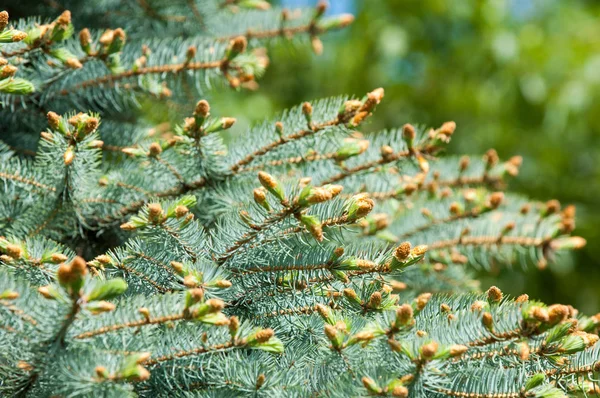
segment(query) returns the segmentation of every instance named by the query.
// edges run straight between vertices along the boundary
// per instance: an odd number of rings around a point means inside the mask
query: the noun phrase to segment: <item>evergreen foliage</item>
[[[324,17],[325,5],[298,12],[269,9],[263,0],[210,2],[200,9],[195,2],[133,1],[124,11],[125,30],[82,30],[76,39],[68,10],[52,21],[8,21],[8,13],[0,13],[1,72],[0,225],[0,389],[5,396],[248,396],[545,397],[583,396],[595,393],[600,356],[597,345],[600,316],[586,317],[567,304],[546,305],[523,296],[508,298],[496,287],[482,290],[470,271],[503,267],[545,267],[586,243],[573,232],[575,209],[552,200],[542,204],[503,192],[507,182],[518,174],[521,157],[501,161],[494,149],[479,157],[440,157],[457,126],[450,121],[435,129],[409,125],[364,136],[360,130],[385,95],[380,87],[361,97],[339,97],[303,103],[225,143],[221,133],[235,124],[235,110],[211,110],[208,100],[190,101],[222,89],[254,89],[268,62],[263,45],[272,39],[308,38],[317,53],[323,50],[319,35],[351,23],[351,16]],[[147,126],[138,109],[157,99],[183,115],[177,127]],[[105,21],[92,17],[123,2],[114,0],[72,7],[91,28],[102,28]]]

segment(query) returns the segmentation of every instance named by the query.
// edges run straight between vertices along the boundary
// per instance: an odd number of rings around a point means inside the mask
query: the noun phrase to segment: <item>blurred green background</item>
[[[507,272],[497,275],[482,275],[482,288],[495,284],[511,294],[527,293],[545,301],[570,303],[591,314],[600,310],[600,158],[600,2],[579,0],[425,0],[332,1],[331,13],[352,12],[358,19],[345,31],[324,37],[325,51],[320,57],[311,54],[309,46],[291,48],[283,44],[270,49],[271,64],[257,92],[225,93],[211,100],[219,110],[236,109],[235,117],[243,117],[248,124],[305,100],[345,93],[360,95],[376,87],[385,87],[386,95],[368,129],[398,127],[407,122],[438,126],[446,120],[456,120],[458,127],[450,148],[451,153],[480,154],[493,146],[504,159],[518,153],[526,159],[519,178],[510,185],[512,189],[540,200],[555,198],[566,204],[577,204],[577,234],[587,238],[587,247],[543,271],[536,270]],[[283,6],[314,5],[316,1],[283,1]]]

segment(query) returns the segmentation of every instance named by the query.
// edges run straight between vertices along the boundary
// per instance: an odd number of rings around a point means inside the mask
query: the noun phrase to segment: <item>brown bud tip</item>
[[[154,156],[155,157],[161,154],[162,152],[162,148],[159,143],[155,142],[154,142],[150,145],[149,150],[149,152],[150,156]]]
[[[498,163],[499,159],[498,155],[495,149],[489,149],[484,156],[484,161],[487,163],[488,167],[494,166]]]
[[[74,160],[75,156],[75,153],[71,147],[69,147],[65,152],[63,156],[63,160],[65,165],[68,166],[72,164]]]
[[[264,191],[264,189],[258,188],[256,189],[254,189],[253,192],[254,200],[258,203],[263,203],[266,199],[266,195]]]
[[[83,67],[83,66],[79,60],[75,58],[69,58],[65,63],[65,65],[71,69],[79,69]]]
[[[392,395],[393,397],[406,398],[408,397],[409,391],[407,387],[403,386],[395,386],[393,390],[392,391]]]
[[[95,368],[95,372],[98,377],[102,379],[106,377],[107,373],[108,372],[106,368],[102,366],[98,366]]]
[[[188,214],[189,210],[186,206],[180,205],[178,206],[177,206],[175,210],[175,214],[177,218],[180,218]]]
[[[157,220],[162,214],[162,206],[158,203],[152,203],[148,205],[148,210],[149,218],[152,220]]]
[[[113,33],[113,37],[116,39],[121,39],[119,40],[124,41],[126,37],[126,35],[125,31],[121,28],[116,28]]]
[[[430,293],[423,293],[416,297],[416,306],[419,311],[423,309],[427,304],[433,295]]]
[[[416,257],[424,255],[427,251],[428,250],[428,246],[426,245],[419,245],[417,246],[411,250],[411,254]]]
[[[410,254],[411,252],[411,246],[410,242],[403,242],[395,249],[394,253],[394,257],[399,261],[402,262],[406,260]]]
[[[4,29],[8,24],[9,19],[9,15],[7,11],[1,11],[0,14],[0,31]]]
[[[501,301],[503,297],[503,294],[501,290],[497,287],[493,286],[489,288],[487,292],[487,296],[488,300],[492,302],[497,303]]]
[[[402,305],[396,309],[396,317],[398,321],[402,324],[405,324],[409,322],[413,317],[413,310],[411,305],[407,304]]]
[[[470,163],[470,159],[469,157],[465,155],[460,158],[459,165],[460,171],[464,171],[469,167]]]
[[[555,324],[564,321],[569,315],[569,309],[566,305],[557,304],[551,305],[548,309],[548,314],[549,320],[551,324]]]
[[[415,139],[416,135],[416,133],[415,129],[413,125],[407,123],[402,127],[403,137],[408,140],[412,140]]]
[[[524,303],[528,301],[529,300],[529,296],[527,294],[523,294],[519,296],[515,299],[515,302],[520,303]]]
[[[236,52],[237,53],[242,53],[246,51],[247,45],[247,39],[243,36],[239,36],[235,38],[230,43],[232,51]]]
[[[316,11],[321,14],[325,12],[328,6],[327,2],[323,0],[320,0],[317,5],[316,7]]]
[[[212,311],[216,312],[220,311],[224,308],[225,304],[223,300],[213,298],[206,301],[206,303]]]
[[[482,316],[482,321],[483,325],[487,328],[491,328],[493,324],[493,321],[492,314],[488,312],[484,312]]]
[[[56,264],[61,263],[67,260],[68,258],[64,254],[60,253],[53,253],[50,258],[52,262]]]
[[[18,245],[12,244],[9,243],[6,248],[6,251],[9,256],[14,259],[20,259],[23,253],[23,249]]]
[[[546,203],[546,214],[548,215],[558,213],[560,210],[560,202],[557,200],[551,200]]]
[[[504,193],[502,192],[494,192],[489,196],[490,207],[494,209],[498,208],[503,201],[504,199]]]
[[[71,23],[71,12],[68,10],[66,10],[57,18],[56,23],[60,25],[67,25]]]
[[[269,329],[263,329],[256,333],[255,337],[258,342],[261,343],[268,341],[270,338],[274,336],[274,332],[273,329],[267,328]]]
[[[60,123],[60,116],[56,113],[51,111],[47,113],[47,120],[50,127],[50,128],[54,130],[58,128]]]
[[[548,311],[544,308],[536,306],[531,310],[531,316],[538,321],[543,322],[548,322],[549,320],[549,316]]]
[[[261,374],[257,377],[256,384],[256,388],[257,390],[261,388],[264,384],[266,380],[266,378],[265,374]]]
[[[312,105],[308,102],[304,102],[302,105],[302,111],[304,115],[308,115],[308,116],[312,115],[313,110]]]
[[[381,155],[385,160],[385,158],[389,158],[394,152],[393,148],[387,145],[383,145],[380,150]]]
[[[449,121],[444,123],[443,123],[441,127],[438,129],[438,133],[444,135],[449,136],[453,134],[456,128],[456,123],[453,121]]]
[[[407,286],[406,283],[394,280],[393,279],[390,283],[390,287],[391,286],[393,291],[396,292],[406,290]]]
[[[265,172],[261,171],[258,173],[258,177],[260,184],[268,188],[275,188],[277,185],[277,183],[273,176]]]
[[[384,89],[382,88],[378,88],[367,94],[368,98],[374,100],[376,104],[379,104],[382,99],[383,99],[384,95]]]
[[[190,46],[186,51],[186,57],[188,60],[192,60],[196,56],[197,50],[195,46]]]
[[[175,261],[171,261],[170,265],[177,273],[181,273],[183,271],[184,267],[182,263]]]
[[[455,357],[459,356],[465,353],[468,349],[468,347],[464,345],[452,345],[450,348],[450,356]]]
[[[99,42],[103,45],[108,45],[113,42],[114,36],[114,31],[110,29],[107,29],[101,36],[99,40]]]
[[[508,161],[508,163],[517,168],[518,168],[522,165],[523,159],[521,156],[512,156]]]
[[[225,117],[223,118],[222,119],[222,125],[223,129],[228,129],[230,128],[235,124],[236,120],[235,118]]]
[[[344,253],[345,251],[343,247],[337,247],[333,252],[336,257],[341,257]]]
[[[87,47],[91,42],[91,35],[89,29],[85,28],[80,31],[79,36],[80,45],[83,47]]]
[[[138,311],[145,319],[149,319],[150,317],[150,313],[149,309],[145,307],[142,307],[138,309]]]
[[[207,100],[200,100],[196,105],[194,113],[198,116],[203,117],[203,118],[207,117],[210,111],[210,106]]]
[[[120,228],[126,231],[131,231],[136,229],[136,226],[129,222],[128,222],[120,225]]]
[[[382,300],[382,296],[380,292],[376,291],[370,297],[368,302],[368,306],[371,308],[378,308],[381,304]]]
[[[71,265],[73,272],[75,272],[81,275],[85,275],[87,272],[87,266],[86,262],[82,257],[78,256],[77,256],[72,260]]]
[[[351,14],[343,14],[339,16],[339,25],[341,28],[345,27],[349,25],[354,22],[355,17]]]
[[[436,353],[438,349],[438,343],[434,341],[429,343],[422,346],[421,349],[421,356],[425,359],[431,359]]]
[[[350,299],[355,300],[358,298],[357,294],[354,290],[350,288],[347,288],[343,290],[344,297],[345,296]]]
[[[333,198],[334,198],[340,194],[343,190],[345,188],[341,185],[329,185],[327,188],[330,193],[331,193],[332,197]]]
[[[223,279],[221,280],[217,280],[215,284],[218,288],[222,288],[223,289],[228,288],[232,286],[232,283],[228,280]]]
[[[99,121],[98,118],[94,117],[89,117],[86,121],[84,128],[85,133],[87,134],[91,133],[97,129],[99,125]]]

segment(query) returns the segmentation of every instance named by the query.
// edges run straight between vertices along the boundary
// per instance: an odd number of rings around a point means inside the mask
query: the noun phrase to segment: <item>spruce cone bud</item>
[[[4,30],[8,24],[9,20],[9,15],[7,11],[1,11],[0,14],[0,31]]]
[[[302,105],[302,111],[304,115],[309,117],[312,116],[313,110],[312,105],[308,102],[304,102]]]
[[[400,322],[400,324],[404,325],[408,323],[413,317],[413,311],[412,307],[408,304],[404,304],[397,308],[396,311],[396,318],[397,322]]]
[[[75,156],[75,154],[72,148],[70,146],[65,152],[63,156],[64,164],[67,166],[71,165],[73,163]]]
[[[465,155],[460,158],[459,164],[459,168],[461,172],[463,172],[468,168],[470,164],[470,157]]]
[[[432,295],[431,293],[423,293],[418,296],[417,296],[416,300],[417,308],[419,311],[423,309],[429,301],[431,299]]]
[[[80,31],[79,36],[79,40],[80,44],[83,49],[87,48],[91,43],[91,35],[89,29],[85,28]]]
[[[155,157],[159,156],[162,152],[162,148],[159,143],[155,142],[154,142],[150,145],[149,150],[149,155],[153,157]]]
[[[410,124],[405,124],[402,128],[403,136],[405,140],[411,141],[415,139],[416,135],[415,128]]]
[[[158,203],[152,203],[148,205],[148,216],[149,220],[154,222],[159,221],[162,215],[162,206]]]
[[[211,312],[218,312],[222,310],[224,308],[225,304],[222,300],[213,298],[206,301],[206,303],[209,307]]]
[[[9,256],[15,260],[21,258],[22,254],[23,254],[23,250],[19,245],[11,244],[9,243],[6,248],[6,251],[8,255]]]
[[[438,349],[438,343],[434,341],[430,342],[431,343],[426,344],[421,347],[421,356],[425,359],[431,359],[436,353]]]
[[[494,209],[498,208],[503,201],[504,199],[504,193],[502,192],[496,192],[491,194],[489,198],[490,206],[493,210]]]
[[[257,390],[261,388],[264,384],[266,380],[266,378],[265,374],[261,374],[257,377],[256,384],[256,388]]]
[[[270,338],[274,336],[274,332],[273,329],[267,328],[269,329],[264,329],[260,331],[255,334],[255,338],[257,342],[262,343],[267,342]]]
[[[438,129],[438,133],[447,136],[451,136],[454,132],[456,128],[456,123],[453,121],[449,121],[444,123],[443,123],[441,127]]]
[[[230,335],[235,336],[238,330],[239,330],[240,322],[238,317],[236,316],[231,316],[229,319],[229,329]]]
[[[195,111],[195,115],[205,118],[209,115],[210,110],[210,106],[207,100],[200,100],[196,105]]]
[[[175,212],[176,218],[180,218],[183,217],[189,213],[189,209],[186,206],[180,205],[176,207]]]
[[[71,12],[68,10],[66,10],[56,19],[56,23],[60,25],[69,25],[71,22]]]
[[[449,350],[451,358],[452,357],[456,357],[461,355],[465,353],[468,349],[468,347],[464,345],[452,345]]]
[[[380,292],[375,292],[370,296],[367,306],[373,309],[374,309],[378,308],[381,304],[382,300],[382,296]]]
[[[413,255],[415,257],[421,256],[425,254],[427,252],[428,248],[428,246],[426,245],[419,245],[417,246],[411,250],[411,255]]]
[[[498,287],[494,286],[493,286],[488,289],[487,293],[487,297],[490,302],[492,302],[497,303],[501,301],[503,297],[503,293],[502,292]]]
[[[50,258],[51,262],[58,264],[64,262],[68,259],[67,256],[61,253],[53,253]]]
[[[488,329],[491,329],[493,325],[493,319],[491,313],[487,312],[485,312],[482,316],[482,322],[484,326]]]
[[[398,261],[403,262],[408,258],[411,252],[411,246],[410,242],[403,242],[396,248],[394,252],[394,256]]]
[[[59,127],[61,118],[60,117],[57,113],[51,111],[47,113],[47,118],[49,126],[52,130],[57,130]]]
[[[552,324],[556,324],[565,320],[569,315],[569,309],[566,305],[556,304],[548,307],[548,312],[549,322]]]
[[[237,54],[245,52],[247,47],[247,39],[243,36],[238,36],[232,40],[230,44],[231,48],[231,51],[237,55]]]
[[[403,398],[407,398],[409,393],[409,391],[407,387],[403,386],[395,386],[392,391],[392,396],[394,397]]]

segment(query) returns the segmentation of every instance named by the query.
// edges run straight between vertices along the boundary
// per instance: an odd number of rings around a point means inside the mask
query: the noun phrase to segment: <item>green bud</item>
[[[345,27],[351,24],[354,20],[354,16],[350,14],[343,14],[328,18],[323,18],[317,25],[318,29],[325,31],[336,29],[340,29]]]
[[[0,32],[0,43],[12,43],[21,41],[26,40],[28,36],[27,33],[18,30],[10,29],[2,32]]]
[[[264,188],[276,197],[281,201],[285,200],[285,196],[282,188],[279,182],[271,175],[265,172],[261,171],[258,174],[259,181]]]
[[[541,373],[537,373],[527,380],[524,387],[525,391],[528,391],[539,386],[545,382],[545,374]]]
[[[355,156],[359,155],[363,153],[368,149],[369,145],[369,140],[351,140],[346,143],[341,147],[338,150],[335,155],[335,159],[338,161],[342,161]]]
[[[213,121],[209,126],[204,129],[205,134],[208,134],[213,133],[231,128],[236,121],[236,118],[223,117]]]
[[[88,301],[102,300],[106,300],[114,298],[122,294],[126,291],[127,287],[127,283],[122,278],[116,278],[101,282],[95,286],[93,290],[88,294]]]
[[[23,95],[27,95],[35,92],[35,88],[33,84],[29,81],[21,78],[8,78],[6,79],[0,80],[0,91],[8,94]]]

